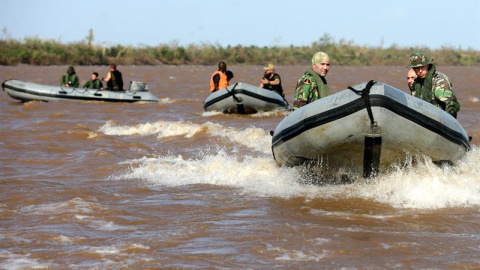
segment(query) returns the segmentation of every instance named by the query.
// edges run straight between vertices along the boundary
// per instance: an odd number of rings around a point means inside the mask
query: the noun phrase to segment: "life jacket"
[[[317,90],[316,88],[318,98],[322,98],[323,98],[330,95],[330,91],[325,77],[320,76],[311,68],[310,68],[304,73],[311,75],[315,81],[317,85]],[[311,92],[309,96],[314,97],[313,92]],[[312,98],[309,102],[316,100],[317,98]]]
[[[215,88],[215,83],[214,85],[213,77],[217,74],[219,74],[220,78],[218,85],[218,90],[228,87],[229,84],[227,78],[226,74],[221,72],[217,70],[212,74],[210,82],[210,91],[213,92],[214,92]]]
[[[117,70],[115,70],[111,72],[111,77],[107,84],[108,89],[115,90],[123,90],[123,80],[121,72]]]
[[[68,84],[69,86],[78,87],[78,75],[77,77],[76,73],[71,74],[71,76],[68,72],[63,74],[62,81],[61,85]]]
[[[96,79],[90,82],[92,82],[92,88],[95,89],[100,89],[101,86],[103,86],[101,81],[98,79]]]

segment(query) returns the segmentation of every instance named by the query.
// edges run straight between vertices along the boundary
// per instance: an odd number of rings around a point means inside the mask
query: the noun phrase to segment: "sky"
[[[67,43],[85,41],[91,28],[94,34],[93,43],[100,46],[110,46],[119,45],[141,47],[147,46],[170,45],[186,46],[190,45],[251,46],[308,46],[328,34],[336,42],[351,42],[356,45],[388,48],[393,45],[404,48],[419,46],[434,49],[445,47],[480,50],[480,0],[363,0],[226,0],[222,1],[206,0],[72,0],[68,1],[56,0],[0,0],[0,39],[10,39],[23,40],[27,37],[35,37]]]

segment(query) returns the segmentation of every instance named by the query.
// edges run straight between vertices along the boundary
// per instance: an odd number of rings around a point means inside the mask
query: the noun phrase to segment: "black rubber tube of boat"
[[[2,83],[2,88],[4,92],[5,90],[5,83],[8,81],[6,80]]]
[[[232,96],[236,102],[240,102],[240,99],[235,96],[234,91],[238,83],[235,83],[235,84],[230,92],[228,89],[229,88],[225,88],[228,93],[232,95]]]
[[[231,94],[234,99],[237,103],[236,105],[237,113],[241,114],[245,114],[245,109],[243,104],[240,99],[236,97],[234,91],[238,83],[236,83],[233,87],[231,91],[227,90],[229,89],[227,87],[226,90],[229,94]]]
[[[370,136],[366,135],[365,138],[364,148],[363,169],[363,177],[367,178],[375,176],[379,170],[381,150],[382,138],[381,136]],[[371,87],[377,82],[371,79],[367,84],[363,90],[357,90],[350,86],[347,88],[362,96],[364,100],[367,111],[370,119],[371,129],[372,130],[378,126],[374,119],[371,107],[370,98],[369,96]]]
[[[365,136],[364,148],[363,169],[363,177],[368,178],[372,177],[378,174],[379,169],[381,152],[382,138],[381,136]]]
[[[370,80],[366,85],[364,89],[360,90],[357,90],[350,86],[348,86],[348,88],[357,94],[362,95],[360,96],[364,99],[366,107],[371,123],[371,127],[377,126],[376,125],[373,115],[371,107],[370,100],[369,96],[371,87],[377,82],[374,80]]]

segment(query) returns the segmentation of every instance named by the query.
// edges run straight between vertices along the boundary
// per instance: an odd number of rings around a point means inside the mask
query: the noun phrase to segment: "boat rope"
[[[366,85],[364,89],[360,90],[357,90],[350,86],[347,87],[355,93],[359,95],[364,99],[366,108],[371,122],[371,128],[373,128],[377,126],[377,124],[374,119],[371,107],[369,96],[371,87],[375,84],[378,83],[374,80],[370,80]]]
[[[63,92],[60,93],[65,94],[70,94],[76,91],[75,88],[64,88],[62,85],[60,88]],[[67,90],[68,90],[70,89],[72,90],[68,92]]]
[[[66,94],[71,94],[75,92],[82,93],[84,93],[88,91],[88,88],[79,88],[81,87],[75,88],[67,88],[61,87],[62,90],[65,91]],[[69,92],[66,91],[66,89],[71,89],[71,91]],[[80,90],[84,89],[83,90],[83,91]]]
[[[67,94],[71,94],[74,92],[82,93],[89,92],[87,93],[95,95],[99,92],[106,91],[124,94],[124,95],[129,96],[133,96],[138,93],[136,92],[138,91],[124,91],[126,90],[118,91],[114,91],[106,89],[102,89],[86,88],[71,88],[71,91],[69,92],[65,91],[65,89],[66,88],[61,87],[62,91],[63,89]]]
[[[74,90],[80,93],[84,93],[88,91],[88,88],[84,88],[83,87],[84,91],[81,91],[79,90],[83,88],[74,88]]]
[[[237,81],[230,92],[228,89],[229,88],[225,88],[228,93],[232,95],[232,96],[236,102],[241,102],[241,100],[235,96],[234,91],[234,90],[236,87],[238,83]]]
[[[135,96],[133,95],[137,94],[137,93],[136,89],[135,91],[121,90],[123,91],[110,91],[113,92],[120,92],[125,95],[128,96]],[[108,89],[107,91],[109,91]]]

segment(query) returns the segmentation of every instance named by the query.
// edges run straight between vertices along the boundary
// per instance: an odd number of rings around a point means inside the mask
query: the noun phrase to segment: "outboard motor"
[[[130,86],[128,90],[134,92],[147,92],[148,90],[148,85],[146,83],[138,81],[131,81],[130,84]]]

